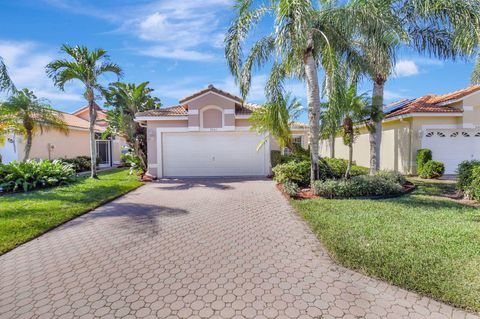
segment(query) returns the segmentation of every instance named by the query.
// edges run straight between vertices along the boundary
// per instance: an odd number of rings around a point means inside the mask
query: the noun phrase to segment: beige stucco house
[[[136,114],[136,120],[147,127],[148,167],[149,174],[159,178],[167,177],[214,176],[265,176],[270,174],[270,151],[278,148],[274,141],[268,138],[263,146],[257,149],[260,142],[267,138],[250,130],[250,124],[248,120],[253,111],[260,106],[246,103],[239,97],[211,86],[180,100],[179,105],[142,112]],[[292,133],[297,142],[307,148],[307,127],[298,123],[292,127]]]
[[[69,129],[68,135],[52,130],[37,133],[34,137],[30,154],[30,158],[35,159],[48,159],[71,158],[79,156],[90,156],[89,119],[89,112],[87,106],[79,109],[72,113],[68,113],[57,111],[59,116],[65,121]],[[121,153],[126,144],[123,138],[119,137],[115,137],[108,139],[102,139],[101,135],[105,131],[106,125],[106,112],[97,106],[97,120],[95,128],[97,135],[96,145],[97,149],[97,153],[100,159],[99,167],[105,167],[120,164]],[[7,163],[15,160],[22,160],[24,155],[25,141],[21,136],[9,135],[4,146],[0,148],[0,153],[3,163]]]
[[[480,84],[465,89],[442,95],[431,94],[411,100],[404,99],[385,106],[384,110],[385,116],[382,126],[382,136],[380,162],[382,169],[394,170],[408,174],[416,174],[415,158],[418,149],[427,148],[432,150],[433,159],[440,161],[445,164],[446,174],[454,174],[459,163],[464,160],[480,159]],[[365,127],[360,127],[361,133],[354,145],[354,159],[358,165],[369,167],[369,135]],[[343,144],[341,136],[335,139],[335,157],[348,159],[348,148]],[[320,142],[320,152],[322,156],[330,156],[330,142],[325,140]]]

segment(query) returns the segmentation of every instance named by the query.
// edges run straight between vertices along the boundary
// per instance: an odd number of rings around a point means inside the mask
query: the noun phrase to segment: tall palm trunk
[[[89,112],[89,123],[90,143],[91,165],[91,178],[97,178],[97,152],[96,148],[95,129],[95,125],[97,113],[94,100],[93,91],[87,93]]]
[[[335,158],[335,144],[336,134],[334,133],[332,133],[330,137],[330,156],[331,158]]]
[[[304,56],[304,64],[306,78],[307,90],[307,102],[309,121],[310,134],[309,135],[310,148],[311,166],[311,172],[310,177],[312,185],[318,177],[319,145],[318,146],[319,127],[320,105],[320,96],[318,79],[317,66],[313,56],[313,36],[310,34],[307,49]]]
[[[370,175],[375,174],[380,168],[380,150],[382,135],[382,118],[384,94],[384,88],[385,80],[381,79],[376,79],[374,82],[372,102],[374,116],[371,117],[373,121],[369,136],[370,146]]]
[[[347,179],[350,177],[351,167],[352,169],[353,155],[353,144],[351,141],[348,145],[349,152],[348,156],[348,160],[347,167],[345,174],[345,179]]]
[[[24,158],[23,160],[24,162],[28,160],[30,155],[32,145],[33,137],[32,130],[27,129],[26,132],[26,141]]]

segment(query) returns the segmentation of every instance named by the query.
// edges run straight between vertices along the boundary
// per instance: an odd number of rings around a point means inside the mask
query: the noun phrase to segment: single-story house
[[[30,158],[35,159],[48,159],[71,158],[79,156],[90,156],[89,117],[88,105],[70,113],[57,111],[59,115],[65,122],[70,130],[68,135],[52,130],[37,133],[34,137],[30,154]],[[97,112],[97,118],[95,129],[97,136],[96,144],[97,148],[97,154],[100,160],[99,167],[107,167],[119,164],[122,150],[126,144],[123,138],[117,136],[105,140],[101,136],[107,126],[105,111],[96,104]],[[12,134],[7,137],[4,147],[0,146],[0,153],[3,163],[7,163],[15,160],[22,160],[24,156],[25,141],[22,136]]]
[[[272,139],[268,138],[263,146],[257,149],[258,144],[267,137],[251,131],[249,118],[254,110],[261,106],[244,102],[241,98],[210,85],[206,88],[180,100],[178,105],[137,113],[136,120],[147,127],[147,142],[148,172],[157,178],[170,177],[219,176],[268,176],[271,172],[270,150],[280,150]],[[303,147],[307,147],[308,143],[307,139],[308,127],[297,123],[291,129],[296,142],[301,143]]]
[[[416,174],[416,152],[423,147],[432,150],[433,159],[444,163],[446,174],[454,174],[459,163],[465,160],[480,159],[480,85],[476,85],[450,93],[441,95],[432,94],[413,99],[404,99],[385,106],[384,111],[385,116],[382,125],[382,135],[380,159],[381,169],[395,170],[407,174]],[[360,127],[360,134],[354,145],[354,159],[358,165],[369,166],[369,156],[370,152],[369,135],[365,127]],[[343,143],[341,137],[336,137],[335,142],[335,157],[348,159],[348,149]],[[330,142],[324,139],[320,144],[320,154],[325,157],[330,155]]]

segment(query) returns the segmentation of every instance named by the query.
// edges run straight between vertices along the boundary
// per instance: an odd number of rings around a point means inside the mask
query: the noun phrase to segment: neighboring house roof
[[[290,128],[293,129],[308,129],[309,127],[309,125],[305,123],[299,122],[298,122],[295,121],[290,123]]]
[[[163,108],[154,109],[142,112],[139,112],[134,115],[137,117],[156,116],[160,117],[165,116],[187,116],[188,114],[188,109],[186,106],[177,105]]]
[[[467,96],[480,90],[480,85],[475,85],[464,89],[441,95],[436,95],[432,94],[423,96],[412,100],[407,99],[403,99],[384,106],[385,118],[390,118],[407,114],[422,113],[463,113],[462,109],[447,105],[457,101]]]
[[[84,106],[78,109],[71,113],[71,114],[76,115],[83,113],[86,110],[88,110],[88,105]],[[98,110],[103,112],[103,111],[100,106],[96,103],[94,103],[94,107]]]
[[[57,111],[62,118],[66,125],[74,129],[76,128],[81,129],[89,129],[89,121],[88,121],[77,116],[73,114]],[[95,130],[98,131],[102,131],[105,129],[99,125],[95,125]]]
[[[240,103],[244,102],[243,101],[240,97],[236,96],[225,91],[219,89],[210,84],[207,88],[203,89],[192,94],[186,97],[182,98],[179,102],[182,104],[186,103],[186,102],[204,94],[208,92],[214,92],[218,94],[234,100]]]

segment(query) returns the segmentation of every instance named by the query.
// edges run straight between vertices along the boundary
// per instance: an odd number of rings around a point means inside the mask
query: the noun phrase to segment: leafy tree
[[[42,99],[37,98],[31,90],[23,89],[10,96],[8,100],[0,105],[0,118],[7,118],[8,120],[4,126],[9,132],[13,131],[21,133],[26,140],[24,162],[29,158],[34,136],[39,130],[41,134],[45,131],[55,130],[68,135],[69,131],[68,127],[63,120],[63,115],[53,109]]]
[[[289,78],[296,78],[305,82],[307,89],[307,104],[310,133],[311,181],[318,179],[318,149],[320,106],[320,93],[318,77],[318,71],[320,64],[327,73],[332,72],[332,56],[335,51],[345,52],[351,45],[351,39],[359,30],[358,26],[367,26],[372,30],[384,24],[388,25],[393,18],[388,10],[379,10],[368,1],[356,1],[342,6],[332,1],[321,1],[318,6],[309,0],[288,1],[284,0],[267,1],[237,0],[235,7],[236,15],[227,33],[225,40],[225,53],[230,70],[239,83],[242,94],[245,98],[250,90],[252,69],[271,65],[270,75],[265,88],[267,99],[271,101],[279,100],[284,90],[284,81]],[[248,44],[250,49],[247,57],[243,58],[243,49],[249,34],[267,16],[269,25],[273,20],[272,32],[263,36],[252,45]]]
[[[388,28],[366,29],[354,44],[359,51],[363,61],[360,63],[373,82],[372,107],[371,120],[368,126],[370,133],[370,170],[371,174],[375,173],[380,167],[381,126],[383,110],[384,91],[385,83],[391,75],[399,49],[403,46],[407,46],[422,54],[426,54],[442,59],[452,59],[471,56],[477,50],[480,31],[480,2],[476,0],[433,0],[429,1],[407,0],[375,0],[369,2],[379,4],[379,8],[390,11],[386,15],[397,17],[397,21]],[[358,65],[358,60],[353,59],[354,63]],[[400,25],[402,30],[397,29]],[[473,77],[475,80],[475,71]]]
[[[144,173],[147,169],[146,144],[146,129],[137,122],[133,121],[137,112],[141,112],[158,108],[161,106],[160,99],[151,95],[152,89],[148,87],[149,82],[144,82],[137,85],[118,82],[110,84],[110,85],[105,95],[106,99],[105,105],[113,108],[107,112],[107,118],[108,126],[106,132],[125,137],[127,142],[137,158],[138,156],[139,167]]]
[[[15,87],[7,71],[8,71],[6,66],[1,56],[0,58],[0,92],[5,91],[14,91]]]
[[[77,46],[73,47],[65,44],[61,47],[61,51],[66,54],[70,58],[55,60],[47,65],[46,69],[48,76],[52,78],[56,86],[63,91],[66,84],[74,80],[80,81],[84,86],[84,95],[88,103],[89,111],[89,119],[91,167],[91,178],[97,178],[96,159],[97,157],[95,135],[95,124],[97,117],[97,111],[95,105],[96,93],[103,94],[105,90],[99,81],[101,76],[107,73],[113,73],[119,77],[123,74],[121,68],[116,64],[110,62],[107,53],[104,49],[95,49],[91,51],[86,46]]]
[[[270,136],[274,138],[279,146],[282,148],[286,147],[294,149],[290,127],[291,122],[298,118],[303,108],[300,101],[296,98],[291,99],[289,94],[284,95],[286,96],[272,102],[268,102],[262,107],[255,110],[249,120],[252,124],[251,129],[256,131],[261,134],[267,133],[266,138],[259,144],[259,148],[268,140]]]

